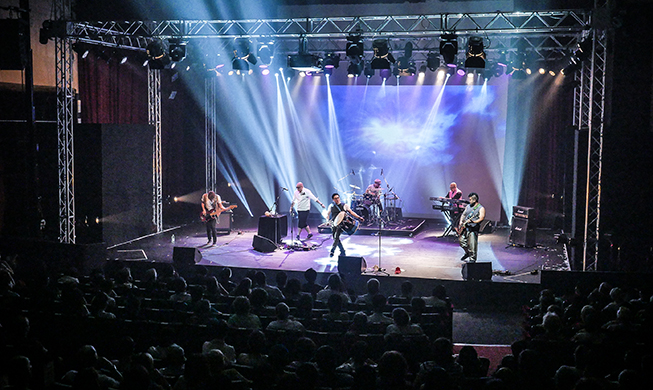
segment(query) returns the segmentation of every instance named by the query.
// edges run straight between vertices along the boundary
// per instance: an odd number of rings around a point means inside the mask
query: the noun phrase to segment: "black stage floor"
[[[200,265],[292,271],[303,271],[311,267],[321,273],[337,272],[338,257],[329,257],[329,251],[333,241],[330,234],[318,233],[317,228],[313,228],[314,235],[311,240],[290,240],[290,234],[284,238],[286,246],[269,253],[262,253],[253,249],[252,244],[257,228],[238,228],[220,236],[217,245],[206,246],[205,226],[199,222],[171,228],[159,233],[110,248],[110,259],[139,259],[143,261],[172,262],[173,247],[195,247],[201,254]],[[390,276],[448,280],[462,280],[461,268],[464,262],[459,259],[463,254],[454,235],[441,237],[446,227],[444,223],[437,220],[417,220],[404,224],[412,227],[401,234],[383,230],[380,235],[378,229],[361,229],[353,236],[343,235],[343,243],[348,256],[364,257],[368,271],[372,275],[374,269],[386,270]],[[557,244],[550,230],[538,229],[536,233],[536,247],[527,248],[508,245],[509,227],[504,227],[479,237],[479,262],[491,262],[493,282],[539,283],[540,270],[569,270],[569,265],[562,245]]]

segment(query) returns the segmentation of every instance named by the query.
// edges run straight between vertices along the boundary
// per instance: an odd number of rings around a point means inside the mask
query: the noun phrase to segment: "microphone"
[[[381,177],[383,174],[383,167],[381,170]]]
[[[283,187],[280,188],[285,191],[289,191],[287,188]]]
[[[355,173],[353,169],[352,168],[351,174],[355,176]]]

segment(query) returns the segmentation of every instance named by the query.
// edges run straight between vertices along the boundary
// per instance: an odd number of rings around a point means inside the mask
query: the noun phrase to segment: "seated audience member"
[[[252,289],[250,297],[251,312],[259,316],[271,316],[276,314],[273,307],[268,306],[269,296],[266,290],[259,287]]]
[[[323,316],[323,320],[328,321],[349,321],[349,316],[347,312],[343,310],[343,300],[342,295],[338,294],[334,294],[328,297],[327,307],[329,311]]]
[[[193,309],[193,313],[188,320],[190,324],[201,325],[207,325],[211,319],[217,319],[221,313],[213,308],[209,300],[207,299],[202,299],[195,303]]]
[[[423,297],[424,300],[427,306],[429,306],[444,310],[450,309],[450,304],[447,295],[445,287],[442,285],[438,285],[433,288],[431,296]]]
[[[286,295],[285,290],[287,287],[288,278],[288,274],[285,271],[281,270],[276,273],[275,276],[276,287],[282,292],[285,297]]]
[[[229,363],[226,358],[220,350],[210,350],[206,356],[206,360],[208,367],[210,385],[206,389],[249,389],[252,382],[235,369],[229,367]]]
[[[230,295],[235,297],[242,296],[249,298],[251,294],[252,282],[251,278],[246,277],[241,280],[241,282],[231,291]]]
[[[410,316],[405,309],[400,307],[393,309],[392,315],[393,319],[393,324],[388,325],[385,333],[390,334],[395,333],[403,335],[419,335],[423,334],[422,328],[417,324],[410,324]]]
[[[261,329],[261,323],[259,317],[254,314],[250,313],[250,303],[248,298],[243,296],[237,296],[232,303],[232,310],[233,314],[228,318],[228,325],[234,328]]]
[[[240,353],[237,358],[237,363],[240,364],[256,368],[265,367],[268,363],[268,357],[265,352],[267,341],[265,334],[259,330],[253,330],[249,336],[247,342],[248,352]]]
[[[349,358],[337,368],[337,371],[346,373],[353,375],[364,366],[376,367],[376,363],[370,358],[368,344],[364,341],[358,340],[351,345]]]
[[[280,330],[304,333],[305,329],[302,323],[288,317],[290,312],[289,307],[285,303],[281,302],[276,305],[276,320],[269,323],[266,329],[269,330]]]
[[[206,290],[205,294],[207,299],[214,303],[220,302],[222,298],[229,295],[228,291],[220,284],[215,276],[210,276],[206,278],[205,283]]]
[[[378,294],[373,298],[372,305],[373,313],[369,315],[367,319],[368,323],[375,324],[393,324],[393,319],[383,314],[386,304],[386,298],[382,294]]]
[[[268,294],[268,298],[271,303],[275,304],[285,299],[285,297],[281,291],[278,287],[267,284],[266,276],[263,271],[257,271],[254,276],[253,282],[253,286],[255,287],[264,289]]]
[[[414,387],[417,389],[424,385],[431,372],[439,367],[443,368],[448,374],[452,389],[453,388],[458,388],[463,375],[463,369],[461,365],[455,361],[453,353],[453,345],[451,341],[444,337],[440,337],[433,342],[432,360],[421,363],[414,382]]]
[[[29,390],[32,377],[32,369],[30,361],[28,357],[19,355],[11,358],[5,357],[8,361],[2,371],[6,371],[6,385],[1,388],[8,390]]]
[[[236,353],[234,347],[226,343],[225,340],[228,330],[228,325],[226,321],[222,319],[219,320],[215,319],[211,319],[208,324],[208,333],[213,335],[213,339],[203,343],[202,348],[202,353],[207,354],[210,350],[217,349],[222,351],[228,362],[234,363],[236,360]]]
[[[317,276],[317,272],[312,268],[308,268],[304,273],[304,277],[306,281],[302,286],[302,291],[312,294],[313,299],[317,299],[316,298],[317,293],[325,287],[316,283]]]
[[[286,296],[286,303],[291,307],[296,307],[298,301],[302,295],[305,295],[309,293],[302,292],[300,279],[292,278],[287,281],[286,288],[284,291],[284,295]]]
[[[346,336],[357,336],[361,334],[365,334],[368,333],[367,325],[368,321],[365,313],[361,311],[358,312],[353,315],[352,323],[346,333]]]
[[[409,281],[403,281],[400,287],[400,294],[391,296],[388,300],[391,304],[396,304],[409,303],[413,297],[413,293],[414,285]]]
[[[166,390],[171,388],[171,385],[169,383],[161,373],[154,365],[154,360],[150,354],[146,353],[139,353],[134,356],[133,361],[134,365],[140,365],[146,369],[150,380],[154,385],[149,388],[157,388],[156,386],[162,389]]]
[[[232,281],[232,271],[228,266],[219,271],[218,277],[218,281],[220,284],[227,292],[229,295],[236,288],[237,284]]]
[[[314,341],[307,337],[301,337],[295,341],[294,347],[291,355],[292,359],[291,363],[286,367],[286,370],[293,372],[297,370],[302,364],[307,363],[311,363],[314,357],[317,347]]]
[[[479,378],[487,376],[487,369],[488,367],[485,362],[479,359],[477,352],[472,346],[467,345],[462,347],[457,357],[456,358],[456,362],[462,366],[463,370],[463,376],[466,378]]]
[[[62,379],[61,382],[65,384],[73,384],[78,373],[86,369],[92,368],[98,371],[98,379],[101,388],[112,388],[116,389],[119,388],[122,375],[108,359],[98,356],[96,349],[91,345],[85,345],[78,350],[77,355],[77,359],[78,367],[67,372]]]
[[[61,310],[62,314],[78,317],[86,317],[90,315],[83,292],[77,287],[72,287],[66,286],[62,288],[61,295]]]
[[[338,355],[334,348],[329,345],[323,345],[317,349],[314,360],[318,369],[318,377],[317,386],[323,388],[339,389],[346,388],[350,388],[353,384],[353,378],[349,373],[339,372],[336,369],[338,365]]]
[[[390,389],[395,390],[408,390],[413,388],[407,380],[408,363],[402,354],[397,351],[386,351],[379,360],[378,365],[378,373],[379,377],[377,383],[377,389],[380,390]]]
[[[105,292],[98,292],[93,299],[91,303],[91,309],[90,311],[92,315],[99,318],[110,319],[114,319],[117,317],[112,313],[107,311],[108,304],[110,299]]]
[[[164,363],[164,367],[160,371],[161,375],[170,380],[176,381],[184,372],[184,368],[186,360],[184,349],[180,345],[169,346],[167,353],[167,357]]]
[[[170,296],[170,300],[176,303],[188,303],[192,300],[192,296],[187,292],[187,284],[184,278],[180,277],[171,280],[170,287],[174,293]]]
[[[367,281],[366,287],[367,285],[367,293],[362,295],[358,296],[355,301],[356,304],[364,304],[371,308],[372,302],[373,297],[379,294],[380,284],[379,280],[375,278],[372,278]]]
[[[350,303],[351,301],[350,297],[345,291],[342,281],[339,275],[334,273],[329,276],[327,284],[327,287],[318,292],[316,299],[318,301],[327,302],[331,295],[339,295],[343,298],[343,303]]]

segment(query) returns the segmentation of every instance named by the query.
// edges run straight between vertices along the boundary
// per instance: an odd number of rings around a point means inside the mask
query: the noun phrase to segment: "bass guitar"
[[[206,222],[210,220],[218,218],[221,213],[225,211],[234,209],[238,207],[237,205],[231,205],[225,208],[212,210],[208,213],[203,212],[200,214],[200,218],[202,222]]]
[[[477,224],[472,222],[474,215],[471,215],[463,221],[464,222],[455,228],[455,230],[459,237],[465,229],[469,227],[473,227],[477,225]]]

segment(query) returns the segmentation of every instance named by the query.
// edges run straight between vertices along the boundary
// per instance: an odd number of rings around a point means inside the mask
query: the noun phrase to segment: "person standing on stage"
[[[310,211],[310,201],[313,200],[324,208],[325,206],[310,190],[304,187],[302,182],[298,182],[294,194],[290,209],[290,213],[292,214],[293,208],[297,203],[296,207],[298,214],[298,225],[299,231],[296,237],[300,241],[300,235],[302,230],[305,229],[307,233],[307,239],[310,239],[313,235],[307,223],[308,216]]]
[[[342,212],[349,213],[355,218],[362,222],[365,219],[356,214],[347,204],[342,202],[338,193],[334,193],[332,196],[333,203],[330,207],[328,212],[327,219],[330,221],[334,221],[338,215]],[[340,250],[340,256],[346,256],[344,248],[340,240],[340,236],[342,232],[342,223],[337,226],[333,226],[333,230],[332,233],[334,241],[332,247],[330,251],[330,257],[333,257],[337,246]]]
[[[205,222],[208,241],[206,245],[213,243],[214,246],[217,242],[217,217],[210,215],[216,211],[224,210],[220,196],[213,191],[209,191],[208,193],[203,194],[201,200],[202,212]]]
[[[447,193],[446,198],[453,199],[461,199],[463,195],[462,191],[458,188],[456,183],[452,182],[450,185],[450,191]]]
[[[480,224],[485,218],[485,208],[478,202],[479,200],[478,194],[473,192],[468,195],[469,202],[462,214],[458,227],[460,246],[466,251],[461,260],[465,261],[467,258],[469,262],[476,262],[478,251],[478,233],[480,229]]]

